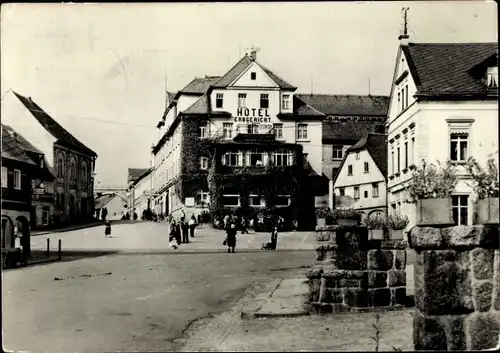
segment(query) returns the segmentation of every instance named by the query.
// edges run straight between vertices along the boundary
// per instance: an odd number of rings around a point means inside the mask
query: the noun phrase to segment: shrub
[[[395,230],[402,230],[406,228],[409,223],[409,218],[405,215],[403,215],[399,213],[394,213],[396,214],[390,215],[388,216],[387,223],[389,228]]]
[[[370,215],[363,220],[362,224],[369,229],[382,229],[387,228],[387,218],[383,215],[379,213],[378,213]]]
[[[451,194],[455,189],[458,179],[455,166],[448,160],[444,166],[438,161],[438,166],[431,163],[426,163],[424,159],[422,166],[417,168],[413,173],[413,177],[410,181],[408,190],[410,195],[410,202],[415,202],[420,199],[441,198],[446,198],[451,196]]]
[[[362,212],[358,210],[351,208],[337,208],[333,210],[332,214],[335,219],[361,219],[362,215]]]
[[[472,184],[474,190],[477,194],[479,199],[484,199],[488,197],[499,197],[499,171],[494,158],[489,158],[487,162],[487,166],[488,167],[484,168],[472,157],[468,159],[466,166],[467,171],[474,181],[473,186]]]

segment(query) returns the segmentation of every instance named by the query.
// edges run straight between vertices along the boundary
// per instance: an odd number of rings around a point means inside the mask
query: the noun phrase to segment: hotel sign
[[[235,122],[254,123],[254,124],[261,123],[271,123],[271,118],[268,114],[268,109],[258,108],[237,108],[237,116],[233,118]]]

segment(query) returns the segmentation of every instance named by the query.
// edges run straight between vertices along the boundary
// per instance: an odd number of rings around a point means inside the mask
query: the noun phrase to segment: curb
[[[310,312],[305,310],[304,311],[291,313],[269,313],[247,312],[242,312],[240,316],[244,319],[268,318],[292,318],[297,317],[310,316]]]

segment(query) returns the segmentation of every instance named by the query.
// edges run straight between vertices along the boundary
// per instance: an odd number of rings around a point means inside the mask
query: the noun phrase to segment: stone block
[[[489,249],[476,248],[471,251],[472,263],[474,278],[480,280],[491,280],[493,277],[493,269],[494,255],[494,251]]]
[[[447,351],[447,342],[446,333],[444,329],[441,325],[437,317],[425,317],[419,310],[415,310],[413,317],[413,340],[415,350],[440,350]]]
[[[462,267],[456,260],[458,259],[455,251],[451,250],[430,250],[428,251],[421,251],[417,256],[417,263],[415,267],[415,295],[417,308],[427,315],[454,315],[471,313],[474,309],[472,298],[472,283],[470,273],[467,268]]]
[[[329,288],[337,288],[338,286],[337,284],[338,280],[330,277],[325,277],[325,286]]]
[[[356,279],[339,279],[337,283],[338,288],[359,288],[360,286],[360,281],[362,280]]]
[[[346,270],[345,273],[344,277],[350,279],[363,279],[366,277],[366,273],[365,271],[357,270]]]
[[[373,249],[368,251],[368,260],[367,262],[368,270],[372,270],[387,271],[393,267],[394,255],[392,250],[377,250]]]
[[[408,244],[406,240],[381,240],[379,248],[384,249],[405,250],[408,246]]]
[[[321,279],[309,279],[309,302],[319,301],[319,296],[321,284]]]
[[[325,278],[338,279],[345,278],[346,276],[347,271],[342,269],[328,269],[323,272],[323,277]]]
[[[316,232],[316,241],[319,242],[329,241],[332,239],[334,240],[335,239],[334,235],[333,237],[331,237],[331,232],[329,231],[318,231],[320,232]]]
[[[391,292],[390,288],[380,288],[378,289],[369,289],[369,300],[370,306],[374,307],[389,306],[391,305]]]
[[[395,287],[406,286],[406,271],[404,270],[391,270],[389,271],[388,272],[388,280],[387,282],[389,287]]]
[[[459,351],[466,350],[466,344],[465,323],[464,325],[465,316],[458,316],[453,315],[449,316],[443,316],[439,318],[441,325],[445,330],[447,338],[447,351],[453,351],[455,350]]]
[[[396,269],[402,269],[404,270],[406,268],[407,256],[406,250],[395,250],[393,251],[394,257],[394,266],[392,266]]]
[[[466,347],[471,350],[482,350],[494,348],[498,343],[500,332],[500,324],[498,316],[491,312],[487,313],[483,313],[475,312],[467,317],[466,322],[466,331],[470,341],[470,347]]]
[[[424,249],[433,249],[440,248],[443,244],[443,239],[440,228],[430,227],[424,227],[414,226],[410,231],[408,235],[409,243],[410,248],[417,249],[417,250]]]
[[[314,267],[310,269],[309,269],[306,274],[306,277],[309,279],[321,278],[322,275],[324,270],[323,271],[323,267]]]
[[[326,303],[342,303],[343,301],[343,294],[342,289],[327,288],[325,291],[325,298],[323,298],[323,302]]]
[[[368,292],[365,290],[361,289],[357,289],[347,288],[344,295],[345,300],[345,304],[346,304],[351,307],[367,307],[368,305]]]
[[[482,312],[489,311],[492,303],[493,285],[491,281],[478,281],[474,283],[474,292],[473,290],[475,308],[477,311]]]
[[[481,238],[484,233],[484,225],[479,225],[465,226],[461,225],[459,226],[447,227],[440,230],[446,245],[450,248],[463,247],[468,247],[479,246],[481,242]]]
[[[406,299],[406,287],[400,287],[398,288],[391,288],[391,305],[406,305],[407,300]]]
[[[386,271],[368,271],[368,287],[371,288],[380,288],[387,287],[387,276],[388,276]]]

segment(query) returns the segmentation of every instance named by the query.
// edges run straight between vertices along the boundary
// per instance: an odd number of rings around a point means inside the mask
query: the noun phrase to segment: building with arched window
[[[4,107],[15,110],[2,109],[2,122],[10,126],[22,136],[43,155],[43,160],[37,161],[38,165],[46,169],[48,174],[52,175],[54,179],[49,183],[44,180],[37,180],[33,186],[34,205],[31,211],[34,221],[31,226],[55,227],[59,225],[83,222],[91,219],[94,214],[94,200],[93,196],[94,180],[93,176],[97,154],[81,142],[61,125],[30,98],[25,97],[14,92],[9,92],[4,98],[2,108],[4,105],[4,101],[13,100]]]

